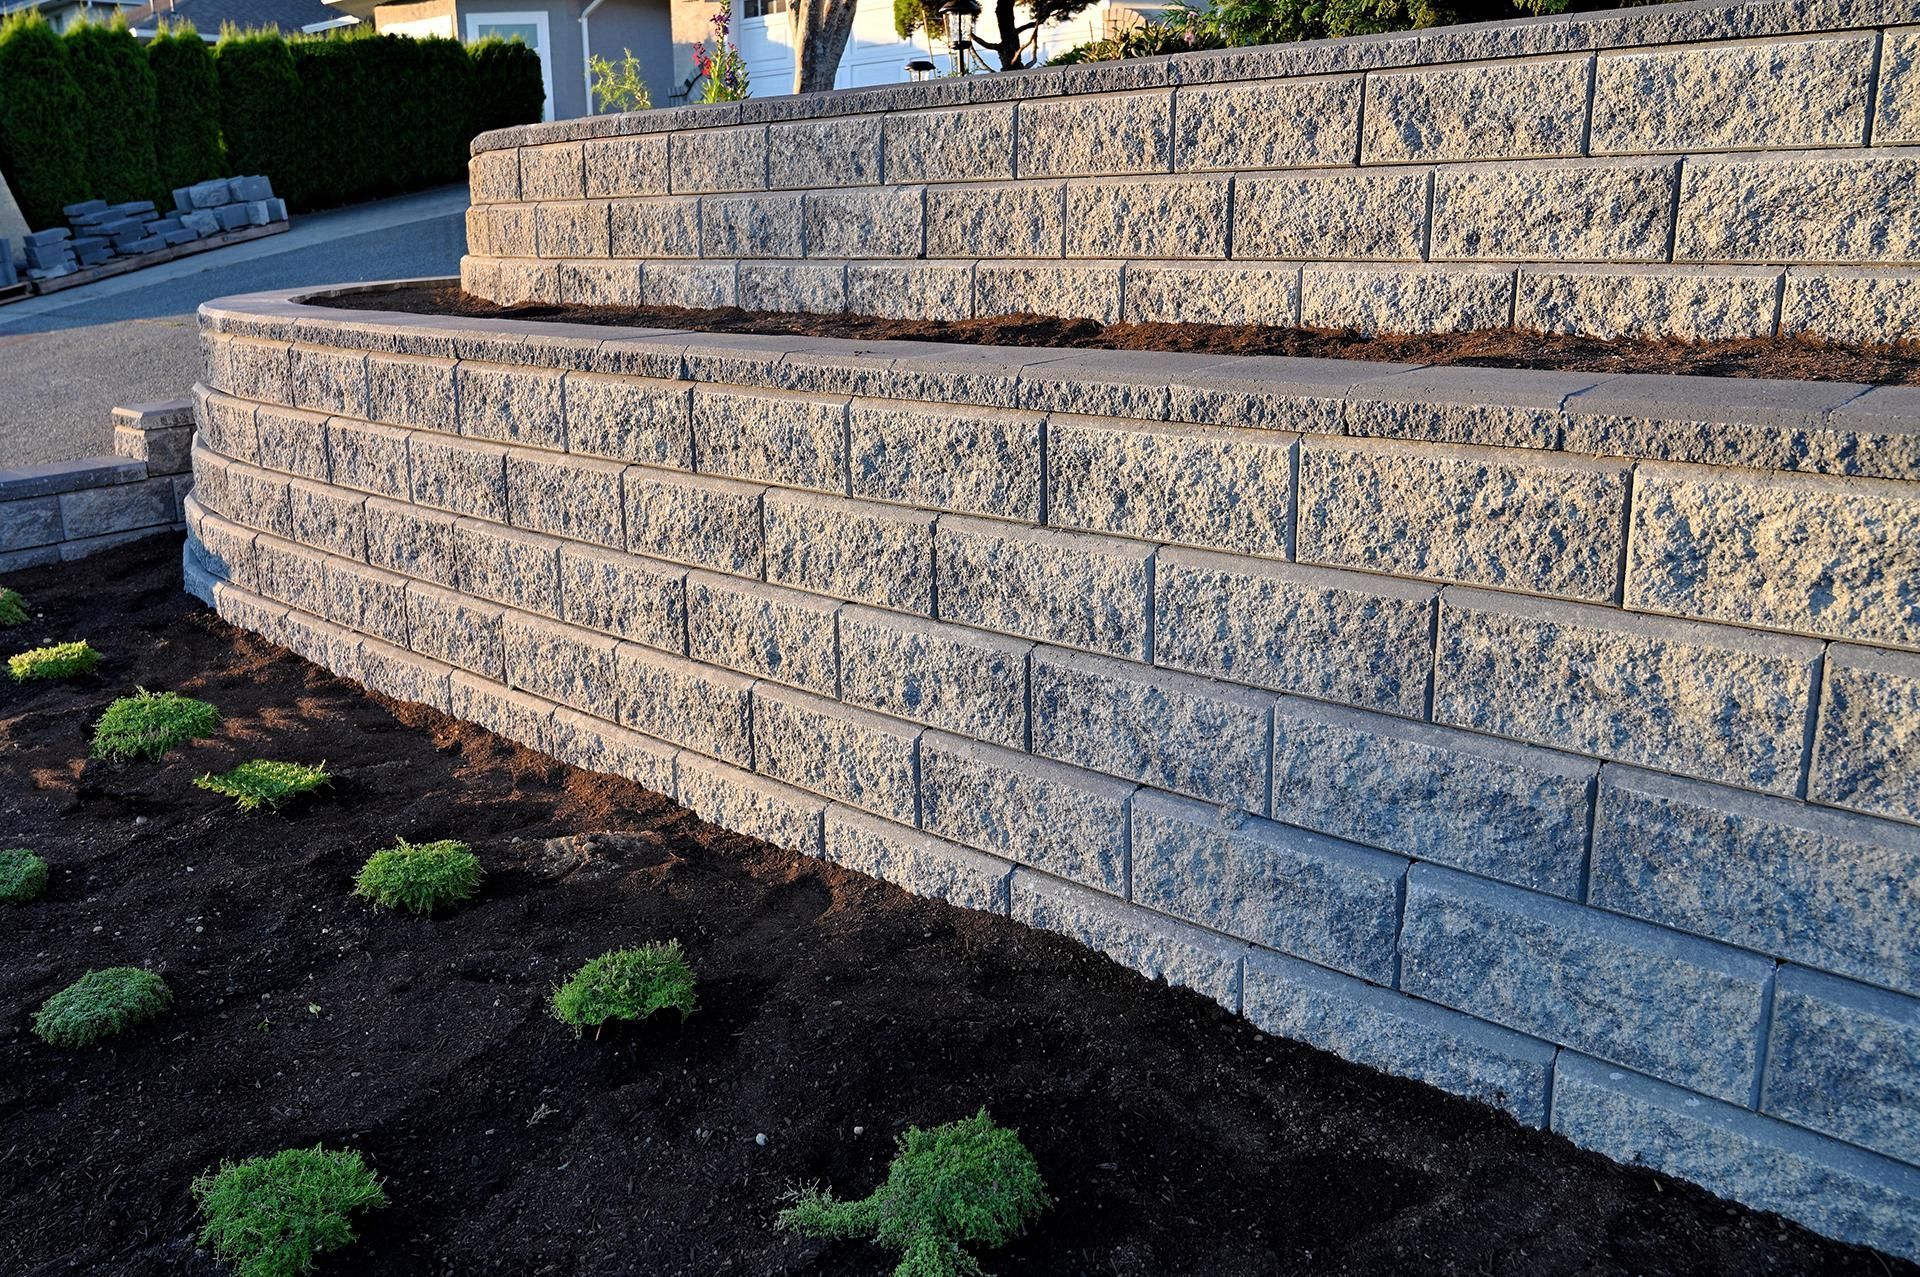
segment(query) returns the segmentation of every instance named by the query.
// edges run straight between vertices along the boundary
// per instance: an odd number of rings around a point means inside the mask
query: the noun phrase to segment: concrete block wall
[[[1236,50],[558,122],[487,133],[474,141],[464,287],[494,301],[722,307],[951,319],[1024,311],[1115,321],[1256,323],[1409,332],[1496,328],[1699,340],[1801,334],[1872,343],[1920,336],[1920,1],[1712,0],[1380,37]]]
[[[941,898],[1068,934],[1145,973],[1197,990],[1259,1026],[1489,1103],[1615,1157],[1646,1163],[1831,1234],[1920,1258],[1920,516],[1920,390],[704,334],[326,310],[278,293],[208,305],[185,576],[222,614],[384,694],[432,705],[580,765],[633,777],[718,822]]]
[[[0,470],[0,571],[75,560],[134,540],[184,527],[184,502],[191,483],[189,450],[194,432],[192,401],[184,399],[114,408],[114,455]]]

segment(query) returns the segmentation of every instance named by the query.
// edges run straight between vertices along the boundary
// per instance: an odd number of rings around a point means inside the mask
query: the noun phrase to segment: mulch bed
[[[707,825],[638,785],[574,770],[431,711],[374,696],[217,619],[179,591],[178,538],[161,537],[75,564],[15,576],[37,618],[4,636],[6,649],[83,636],[104,654],[102,674],[72,685],[0,687],[0,788],[6,844],[33,844],[53,865],[46,898],[0,915],[1,1273],[210,1275],[222,1270],[195,1246],[189,1179],[221,1160],[319,1142],[360,1148],[388,1182],[393,1208],[366,1218],[360,1244],[322,1263],[326,1274],[884,1274],[895,1260],[863,1243],[827,1244],[776,1234],[770,1220],[784,1189],[814,1179],[859,1196],[881,1180],[896,1131],[988,1109],[1032,1146],[1058,1205],[1024,1241],[987,1259],[1001,1277],[1326,1274],[1917,1274],[1920,1270],[1588,1154],[1481,1107],[1256,1032],[1197,996],[1156,986],[1060,938],[938,904]],[[621,943],[679,937],[701,977],[697,1014],[582,1041],[547,1015],[549,988],[584,959]],[[31,1010],[88,967],[151,964],[175,987],[175,1010],[131,1036],[90,1050],[54,1051],[30,1036]],[[352,873],[393,837],[469,839],[490,873],[479,901],[435,921],[383,914],[348,896]],[[139,685],[211,699],[226,716],[220,735],[150,765],[87,762],[89,726],[109,700]],[[285,815],[243,816],[190,781],[253,755],[331,763],[332,790]]]
[[[312,304],[338,308],[724,332],[1015,346],[1340,358],[1376,361],[1619,373],[1653,373],[1920,385],[1920,343],[1846,345],[1805,337],[1688,342],[1671,339],[1603,339],[1494,329],[1454,334],[1397,335],[1255,325],[1115,324],[1023,314],[960,321],[898,320],[864,316],[758,312],[735,308],[597,307],[531,304],[505,307],[468,295],[452,284],[422,284],[315,299]]]

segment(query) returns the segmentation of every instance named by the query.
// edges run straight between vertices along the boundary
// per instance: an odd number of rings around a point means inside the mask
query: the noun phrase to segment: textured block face
[[[701,255],[708,257],[771,258],[804,256],[800,195],[745,195],[705,198],[701,202]]]
[[[1003,914],[1007,911],[1007,883],[1011,868],[1008,863],[836,805],[827,809],[823,857],[838,864],[898,886],[912,894],[940,899],[959,907]]]
[[[482,152],[469,160],[470,201],[475,205],[516,201],[520,198],[519,154],[517,149]]]
[[[583,146],[586,192],[591,197],[658,195],[666,193],[668,136],[661,133],[585,142]]]
[[[615,551],[563,544],[559,551],[559,593],[566,621],[668,651],[685,651],[685,570]]]
[[[600,718],[566,709],[554,710],[547,748],[558,759],[586,770],[627,777],[656,792],[670,796],[675,790],[677,751],[647,737],[613,725]]]
[[[1826,660],[1816,750],[1809,782],[1809,798],[1920,824],[1920,657],[1836,645],[1829,650]]]
[[[941,618],[983,628],[1136,659],[1146,659],[1149,597],[1152,587],[1152,547],[1076,534],[1017,528],[975,520],[943,517],[935,536]]]
[[[729,481],[635,469],[628,471],[625,477],[627,549],[676,562],[758,577],[764,559],[761,508],[763,488]]]
[[[1245,1016],[1263,1031],[1306,1042],[1372,1068],[1407,1077],[1501,1108],[1524,1125],[1538,1128],[1545,1124],[1554,1046],[1276,954],[1249,953],[1244,976]]]
[[[407,581],[399,575],[337,559],[327,559],[324,566],[323,586],[326,598],[326,617],[335,623],[358,630],[399,646],[408,646]]]
[[[1908,647],[1920,644],[1920,486],[1644,464],[1637,477],[1627,579],[1627,606],[1638,609]]]
[[[188,498],[186,516],[191,532],[188,545],[193,557],[201,567],[218,580],[229,581],[248,590],[258,586],[254,570],[254,533],[207,511],[195,498]]]
[[[1641,772],[1610,768],[1603,774],[1594,831],[1590,900],[1601,907],[1894,988],[1920,992],[1920,830]]]
[[[886,181],[890,183],[940,183],[1012,179],[1014,172],[1015,105],[1008,103],[965,108],[891,113],[884,116]]]
[[[290,348],[287,344],[235,337],[213,336],[205,343],[207,382],[214,389],[256,400],[292,405]]]
[[[761,263],[750,262],[740,263],[738,270],[739,305],[744,309],[783,312],[838,314],[846,310],[845,263],[807,264],[786,261]]]
[[[1030,644],[854,606],[841,612],[839,631],[841,698],[847,702],[980,739],[1020,748],[1025,740],[1025,663]]]
[[[456,524],[453,540],[461,590],[549,617],[558,615],[557,566],[560,543],[544,536],[472,520],[461,520]]]
[[[489,247],[493,255],[526,258],[539,256],[537,205],[523,204],[477,210],[483,215]],[[470,251],[480,252],[479,246],[469,242]]]
[[[887,264],[852,262],[847,267],[847,310],[850,314],[937,319],[966,319],[972,315],[973,267],[970,263],[917,263]]]
[[[1040,518],[1041,415],[1033,413],[956,405],[912,404],[889,400],[855,400],[850,409],[852,490],[854,495],[937,509],[1033,521]]]
[[[1687,166],[1674,248],[1674,260],[1908,263],[1920,260],[1920,159],[1904,153],[1854,157],[1853,156],[1724,158],[1698,161]]]
[[[1664,260],[1675,195],[1676,165],[1670,160],[1582,162],[1578,161],[1439,169],[1434,179],[1430,250],[1433,260],[1470,259],[1623,262]]]
[[[1601,55],[1594,88],[1592,153],[1677,152],[1768,147],[1858,146],[1863,142],[1875,41],[1870,33],[1808,39],[1722,44]]]
[[[408,504],[372,497],[367,504],[367,563],[412,578],[452,586],[457,580],[453,547],[454,516],[418,509]]]
[[[291,401],[293,406],[326,413],[341,413],[363,418],[367,416],[366,356],[359,352],[296,345],[292,351],[290,370]],[[260,394],[256,388],[247,393]]]
[[[1232,1011],[1239,1009],[1240,966],[1246,947],[1128,906],[1101,893],[1016,871],[1012,879],[1010,915],[1027,926],[1066,935],[1153,980],[1163,980],[1171,987],[1193,989]]]
[[[1920,142],[1920,27],[1885,31],[1883,36],[1879,96],[1875,111],[1874,140],[1881,145]]]
[[[509,452],[507,463],[507,492],[511,522],[518,527],[612,547],[623,547],[622,466],[614,462],[580,459],[518,451]]]
[[[648,261],[643,278],[643,295],[648,305],[677,306],[696,309],[730,306],[736,302],[736,267],[730,263],[715,264],[684,262],[664,262]]]
[[[564,143],[520,148],[521,187],[520,198],[528,202],[579,199],[585,195],[584,152],[580,143]]]
[[[502,305],[511,305],[540,302],[551,303],[558,300],[558,275],[550,263],[502,262],[478,258],[468,255],[461,258],[461,284],[464,291]]]
[[[196,386],[196,436],[201,445],[228,458],[250,462],[257,458],[257,436],[255,428],[256,405]]]
[[[221,511],[242,524],[283,537],[291,536],[291,518],[287,478],[235,463],[226,468],[226,508]]]
[[[557,449],[564,446],[564,421],[561,373],[462,362],[457,371],[460,429],[462,434],[476,438],[526,444]]]
[[[414,652],[455,665],[494,680],[504,680],[503,612],[499,607],[473,601],[455,592],[415,583],[407,588],[407,610],[409,645]]]
[[[1442,603],[1433,708],[1434,720],[1577,752],[1790,796],[1797,786],[1809,699],[1820,648],[1818,643],[1645,618],[1605,610],[1537,602],[1517,606],[1499,596],[1450,589]]]
[[[290,534],[296,542],[351,559],[365,559],[365,497],[304,480],[294,480],[289,485]]]
[[[1400,987],[1407,992],[1626,1065],[1734,1103],[1746,1104],[1753,1090],[1761,1022],[1773,968],[1771,961],[1423,864],[1410,871],[1400,943]]]
[[[1049,521],[1062,526],[1137,538],[1229,549],[1244,554],[1287,557],[1292,519],[1294,438],[1263,433],[1174,426],[1144,426],[1131,422],[1057,416],[1049,422]]]
[[[449,678],[452,716],[477,724],[506,739],[533,749],[548,749],[551,744],[554,707],[539,698],[506,689],[495,682],[460,670]]]
[[[768,130],[769,186],[774,189],[794,189],[867,185],[881,181],[881,116],[852,116],[848,117],[773,123]]]
[[[1124,319],[1136,323],[1197,323],[1293,325],[1299,320],[1299,270],[1295,267],[1257,267],[1137,263],[1126,267],[1124,282]]]
[[[535,233],[539,256],[546,258],[582,258],[605,257],[609,255],[609,211],[606,202],[581,202],[537,205],[535,211]]]
[[[815,257],[854,258],[910,258],[919,256],[923,250],[924,190],[918,187],[886,187],[807,193],[804,212],[806,254]]]
[[[698,257],[701,246],[699,200],[675,198],[614,201],[610,209],[610,251],[613,257],[676,258]]]
[[[316,617],[325,612],[327,599],[324,583],[324,558],[319,552],[296,546],[273,537],[262,537],[257,540],[255,554],[257,579],[261,593]]]
[[[916,824],[916,749],[919,730],[863,711],[849,709],[804,694],[761,687],[753,697],[753,756],[757,771],[909,826]]]
[[[1761,1111],[1913,1164],[1920,1160],[1920,1015],[1920,1002],[1793,967],[1781,972],[1775,1004],[1766,1083],[1761,1096]]]
[[[1064,253],[1066,216],[1064,188],[1058,184],[1017,184],[935,187],[926,192],[926,253],[941,258],[992,257],[1054,257]]]
[[[427,705],[444,713],[450,708],[450,667],[375,639],[364,638],[354,642],[351,635],[335,636],[328,660],[343,675],[361,683],[367,688],[398,700]]]
[[[1184,799],[1143,792],[1135,797],[1132,810],[1131,899],[1144,906],[1382,984],[1392,983],[1400,885],[1408,863],[1396,857],[1232,813],[1223,817],[1218,808]]]
[[[491,444],[469,443],[449,437],[416,432],[409,439],[412,500],[420,504],[504,523],[508,518],[506,496],[506,449]]]
[[[1166,90],[1144,93],[1028,100],[1018,104],[1018,173],[1022,178],[1163,172],[1170,171],[1172,144],[1172,92]]]
[[[683,383],[662,380],[619,378],[583,373],[567,373],[565,379],[566,444],[569,451],[630,462],[690,469],[692,465],[690,421],[691,388]]]
[[[396,355],[371,355],[367,358],[369,414],[375,421],[401,426],[414,426],[446,433],[457,433],[454,385],[454,360]]]
[[[1275,820],[1568,898],[1578,896],[1586,847],[1590,795],[1598,765],[1589,761],[1480,736],[1284,697],[1274,707],[1272,814]]]
[[[673,132],[669,144],[669,180],[672,191],[693,193],[765,190],[768,150],[766,126],[743,126],[713,129]]]
[[[13,550],[56,544],[65,537],[60,518],[60,502],[57,496],[5,503],[0,506],[0,550]]]
[[[1652,267],[1617,271],[1585,268],[1550,271],[1521,270],[1513,325],[1517,328],[1556,333],[1576,333],[1608,338],[1623,336],[1674,336],[1691,342],[1772,336],[1780,271],[1728,269],[1716,272]]]
[[[690,753],[679,760],[678,797],[680,803],[711,823],[803,854],[820,856],[825,801],[799,790]]]
[[[767,580],[843,599],[926,615],[932,612],[934,578],[933,515],[869,504],[770,492],[765,503]]]
[[[1301,446],[1299,553],[1301,560],[1418,578],[1469,583],[1596,601],[1615,598],[1626,510],[1629,467],[1624,463],[1561,460],[1535,462],[1540,454],[1378,441],[1340,441],[1309,438]]]
[[[1360,259],[1419,260],[1424,246],[1430,175],[1422,170],[1238,178],[1234,195],[1233,240],[1235,257],[1251,258]]]
[[[1135,786],[968,739],[931,731],[921,738],[921,789],[922,825],[932,833],[1122,897],[1126,890],[1128,801]]]
[[[837,694],[835,631],[836,602],[759,583],[693,571],[686,580],[689,653],[693,659],[830,696]]]
[[[1426,702],[1434,592],[1414,584],[1315,569],[1251,563],[1195,551],[1162,551],[1156,560],[1154,661],[1165,666],[1412,717],[1421,717]]]
[[[1030,660],[1034,754],[1255,813],[1265,809],[1271,698],[1235,688],[1136,665],[1048,649],[1036,649]]]
[[[1229,180],[1182,177],[1069,183],[1066,189],[1066,255],[1079,257],[1224,258],[1227,254]]]
[[[643,268],[640,262],[606,261],[564,261],[557,264],[559,302],[572,305],[609,306],[636,306],[644,304]]]
[[[1410,266],[1402,268],[1326,267],[1306,266],[1301,277],[1301,323],[1310,327],[1352,328],[1364,333],[1387,331],[1452,332],[1502,326],[1510,312],[1514,290],[1512,274],[1503,270]]]
[[[631,644],[620,644],[617,662],[621,721],[628,727],[729,762],[748,767],[753,761],[750,695],[752,679]],[[612,702],[604,701],[599,712],[606,713]]]
[[[396,428],[334,418],[329,421],[327,437],[331,480],[334,484],[388,497],[405,498],[408,493],[408,432]]]
[[[1361,90],[1360,76],[1278,81],[1238,85],[1181,87],[1177,92],[1173,167],[1178,171],[1258,169],[1326,166],[1351,164],[1356,159]]]
[[[1028,312],[1071,318],[1084,317],[1103,323],[1117,323],[1120,315],[1121,268],[1117,266],[1081,266],[1040,263],[1018,264],[980,262],[974,269],[974,315],[982,317]]]
[[[1368,75],[1361,156],[1367,164],[1570,156],[1582,152],[1591,57],[1517,60]]]
[[[274,471],[324,481],[328,478],[327,418],[319,414],[262,405],[255,413],[257,448],[257,464]]]
[[[548,620],[507,612],[503,618],[506,676],[512,687],[597,715],[612,715],[620,689],[615,677],[614,652],[618,644],[613,639],[587,633]]]
[[[845,435],[847,400],[787,393],[717,390],[702,386],[694,391],[692,414],[693,444],[703,472],[833,492],[845,491],[846,460]]]
[[[1866,271],[1833,270],[1815,273],[1793,270],[1788,272],[1780,321],[1781,335],[1810,333],[1838,341],[1877,342],[1909,340],[1920,331],[1920,301],[1907,276]]]

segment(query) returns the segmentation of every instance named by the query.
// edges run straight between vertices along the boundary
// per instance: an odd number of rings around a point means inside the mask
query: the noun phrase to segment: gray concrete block
[[[772,123],[768,131],[768,185],[774,189],[836,188],[881,182],[882,128],[883,116],[857,116]]]
[[[1044,262],[982,262],[974,267],[973,315],[983,318],[1025,312],[1071,318],[1082,317],[1109,324],[1119,322],[1121,274],[1120,265],[1064,264]]]
[[[450,685],[451,668],[374,638],[346,636],[333,650],[332,656],[335,672],[359,682],[368,689],[401,701],[422,704],[446,713],[451,706]]]
[[[1173,168],[1177,171],[1246,170],[1347,165],[1357,160],[1362,80],[1357,75],[1241,84],[1179,87],[1176,91]]]
[[[851,605],[839,613],[839,696],[848,703],[981,739],[1021,748],[1026,738],[1026,657],[1031,644],[916,618]],[[832,682],[812,689],[834,695]]]
[[[767,127],[760,124],[674,132],[669,135],[669,188],[677,193],[696,193],[765,190],[767,185]]]
[[[1169,263],[1137,262],[1126,265],[1123,277],[1123,319],[1130,323],[1188,323],[1294,325],[1300,321],[1300,269],[1295,266],[1250,266],[1201,263]]]
[[[292,539],[302,544],[353,560],[364,560],[366,542],[365,495],[306,480],[294,480],[289,483],[290,533]]]
[[[621,463],[510,449],[506,462],[506,490],[509,519],[517,527],[620,549],[625,543]]]
[[[545,203],[535,206],[535,232],[539,258],[605,258],[610,254],[610,231],[609,204],[603,201],[588,202]]]
[[[882,263],[876,262],[851,262],[847,269],[847,313],[899,318],[968,319],[973,315],[973,264],[969,262]]]
[[[627,727],[731,763],[748,767],[755,757],[750,692],[755,682],[744,676],[629,643],[619,644],[615,672],[618,682],[620,722]],[[615,702],[604,697],[597,712],[608,713]]]
[[[559,592],[565,621],[665,650],[683,654],[686,646],[686,570],[662,562],[612,550],[563,544],[559,551]]]
[[[565,447],[562,374],[556,371],[462,362],[456,371],[460,433],[471,438],[559,449]]]
[[[1014,178],[1015,105],[1009,103],[935,110],[890,112],[883,117],[885,156],[885,181],[891,184],[1002,180]]]
[[[850,601],[927,615],[933,610],[935,516],[929,513],[860,502],[773,491],[765,499],[766,579]]]
[[[548,145],[522,147],[519,152],[521,188],[519,198],[526,201],[581,199],[585,193],[584,151],[580,143],[561,143]]]
[[[561,304],[610,307],[633,307],[645,304],[643,285],[643,264],[637,261],[563,261],[558,264],[558,300]]]
[[[368,417],[366,355],[359,351],[296,345],[292,350],[289,378],[292,406],[328,413],[339,413],[364,419]],[[260,387],[243,387],[239,392],[260,398]]]
[[[699,256],[701,250],[700,203],[698,199],[675,197],[663,199],[622,200],[612,202],[609,215],[610,253],[615,258],[691,258]]]
[[[1430,255],[1433,260],[1512,260],[1630,262],[1665,260],[1676,194],[1677,165],[1670,159],[1542,161],[1509,165],[1446,167],[1436,171],[1430,220]]]
[[[1759,1106],[1763,1112],[1912,1164],[1920,1165],[1920,1001],[1794,967],[1786,967],[1779,975],[1765,1082]]]
[[[194,392],[198,441],[201,446],[232,459],[251,462],[257,460],[257,436],[255,428],[257,405],[196,386]]]
[[[291,514],[288,493],[289,480],[284,476],[237,463],[226,466],[225,489],[226,506],[222,511],[242,524],[283,537],[291,534]]]
[[[454,554],[454,517],[375,496],[367,502],[367,563],[408,577],[450,586],[457,582]]]
[[[472,519],[460,519],[453,528],[452,547],[460,590],[548,617],[558,617],[561,605],[558,584],[558,561],[562,543],[544,535]]]
[[[1563,448],[1574,452],[1779,470],[1832,470],[1842,473],[1881,473],[1908,451],[1880,414],[1864,414],[1864,433],[1840,420],[1839,410],[1867,390],[1861,384],[1648,375],[1610,376],[1566,399]]]
[[[330,480],[333,484],[391,498],[406,499],[409,493],[408,432],[397,428],[332,417],[328,425],[327,441]]]
[[[1015,870],[1010,885],[1010,914],[1015,920],[1032,927],[1069,936],[1127,968],[1172,987],[1191,989],[1232,1012],[1240,1007],[1241,965],[1248,947],[1132,906],[1111,896],[1040,875],[1025,869]]]
[[[63,493],[56,498],[63,541],[74,541],[139,530],[167,528],[175,522],[174,488],[170,477],[160,476],[140,483],[122,484]],[[31,503],[7,503],[0,506],[0,523],[5,522],[8,506]]]
[[[1874,108],[1873,141],[1881,145],[1920,142],[1920,26],[1886,30],[1882,37],[1878,99]]]
[[[752,750],[755,769],[765,775],[860,808],[903,825],[917,826],[917,745],[920,729],[874,714],[801,693],[760,684],[754,688]]]
[[[1718,270],[1665,266],[1629,267],[1568,266],[1556,269],[1520,268],[1512,326],[1523,330],[1586,335],[1603,338],[1672,336],[1689,342],[1772,337],[1782,272],[1777,268],[1726,268]]]
[[[1361,158],[1365,163],[1397,163],[1575,156],[1584,150],[1591,56],[1529,60],[1512,60],[1371,74],[1366,79]]]
[[[688,652],[692,659],[829,696],[838,695],[836,660],[836,616],[840,603],[780,587],[697,571],[686,574]]]
[[[646,736],[614,725],[596,716],[564,708],[555,709],[549,733],[549,752],[563,761],[581,769],[628,778],[657,793],[671,797],[675,794],[678,751]]]
[[[773,391],[738,391],[699,386],[693,394],[692,425],[695,452],[701,472],[838,493],[846,492],[846,399]]]
[[[1181,176],[1098,181],[1077,181],[1066,184],[1065,256],[1103,258],[1198,259],[1227,257],[1230,179]]]
[[[1814,755],[1807,792],[1813,800],[1920,824],[1920,733],[1888,729],[1890,725],[1920,722],[1920,656],[1833,644],[1826,655]]]
[[[1171,171],[1173,97],[1171,89],[1129,94],[1032,99],[1019,102],[1017,136],[1018,149],[1017,172],[1022,178],[1163,172]]]
[[[449,679],[452,716],[478,725],[500,737],[531,749],[546,751],[551,744],[554,706],[540,698],[507,689],[494,680],[484,679],[463,671],[456,671]]]
[[[1684,173],[1673,255],[1675,261],[1890,263],[1920,262],[1920,223],[1913,217],[1913,193],[1920,181],[1920,157],[1910,152],[1865,153],[1843,152],[1690,158]]]
[[[1466,268],[1417,265],[1382,267],[1310,264],[1302,268],[1299,323],[1312,328],[1351,328],[1363,333],[1412,331],[1460,332],[1505,326],[1512,311],[1514,272],[1505,268]]]
[[[290,347],[288,343],[214,334],[203,338],[207,383],[211,388],[248,399],[288,405],[294,402],[292,395]]]
[[[1334,173],[1302,173],[1236,178],[1232,224],[1233,254],[1238,258],[1420,260],[1425,249],[1430,176],[1426,170],[1391,170],[1372,172],[1350,170]]]
[[[700,201],[701,256],[711,258],[797,258],[805,255],[802,222],[802,195],[757,195],[707,196]]]
[[[256,539],[255,554],[256,572],[260,593],[314,616],[325,614],[327,599],[324,580],[324,555],[317,551],[301,547],[272,536],[262,536]]]
[[[505,680],[503,610],[496,605],[475,601],[455,592],[416,582],[407,587],[408,646],[417,653],[460,667],[498,682]]]
[[[1153,552],[1152,547],[1080,534],[1014,527],[1001,523],[944,516],[935,531],[940,618],[1000,632],[1143,660],[1150,654],[1148,631]]]
[[[61,523],[60,496],[48,496],[0,503],[0,551],[19,551],[58,543],[66,537]]]
[[[256,463],[269,470],[324,481],[328,480],[330,472],[326,417],[320,414],[262,404],[255,412]]]
[[[374,354],[368,356],[369,414],[375,421],[401,426],[412,426],[451,434],[457,432],[453,360],[401,355]]]
[[[414,431],[408,441],[412,501],[422,505],[505,523],[508,517],[506,489],[506,449],[496,445],[470,442],[447,436]]]
[[[811,257],[884,259],[919,257],[924,250],[925,198],[924,187],[882,187],[809,192],[804,199],[804,223],[806,254]]]
[[[821,856],[823,848],[823,824],[827,802],[806,792],[688,752],[681,759],[678,778],[680,803],[706,821],[805,855]]]
[[[654,379],[618,378],[571,371],[564,376],[567,451],[617,460],[686,469],[692,469],[691,414],[691,388],[683,383]]]
[[[186,504],[185,519],[191,529],[186,550],[212,577],[233,583],[248,590],[257,590],[254,562],[254,532],[208,511],[196,498],[189,497]]]
[[[1002,409],[906,403],[887,399],[856,399],[850,409],[850,460],[852,495],[917,506],[1038,522],[1041,510],[1041,415]]]
[[[773,262],[741,262],[738,268],[738,303],[743,309],[785,313],[841,314],[846,310],[846,264],[839,262],[810,263],[777,261]]]
[[[997,183],[989,185],[935,186],[926,193],[926,252],[930,258],[1010,257],[1045,258],[1064,253],[1066,220],[1064,187],[1057,183]]]
[[[323,588],[326,600],[325,617],[336,624],[361,631],[400,647],[408,647],[407,596],[408,580],[397,574],[330,556],[325,562],[323,570]]]
[[[633,552],[737,574],[759,576],[765,559],[761,512],[763,488],[725,480],[638,468],[627,471],[625,478],[627,548]]]
[[[589,141],[583,144],[586,192],[589,197],[657,195],[666,193],[668,185],[667,161],[668,137],[663,132]]]
[[[643,293],[645,304],[696,309],[732,306],[737,303],[736,264],[729,262],[718,263],[655,261],[650,260],[646,265],[643,277]]]
[[[895,885],[912,894],[940,899],[959,907],[1005,914],[1008,908],[1008,881],[1013,867],[1007,862],[833,803],[826,811],[823,857],[842,866]]]
[[[519,153],[517,149],[477,153],[469,162],[469,177],[470,197],[474,205],[514,201],[520,199],[519,164]]]
[[[1788,269],[1778,324],[1781,336],[1808,334],[1842,342],[1881,343],[1912,340],[1920,331],[1920,293],[1915,292],[1913,274],[1900,270],[1796,267]]]
[[[504,612],[502,626],[506,680],[511,687],[593,715],[611,718],[622,702],[622,681],[615,672],[615,650],[621,647],[617,640],[511,610]]]

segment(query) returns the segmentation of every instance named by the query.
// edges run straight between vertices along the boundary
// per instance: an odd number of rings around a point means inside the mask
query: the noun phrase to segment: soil
[[[1675,339],[1604,339],[1497,329],[1451,334],[1396,335],[1254,325],[1167,324],[1100,324],[1090,320],[1018,314],[959,321],[903,320],[851,315],[756,312],[736,308],[598,307],[531,304],[505,307],[462,293],[456,284],[441,283],[337,294],[311,303],[338,308],[724,332],[1015,346],[1340,358],[1377,361],[1620,373],[1651,373],[1920,385],[1920,342],[1851,346],[1805,337],[1688,342]]]
[[[1326,1274],[1920,1274],[1920,1268],[1839,1244],[1649,1172],[1615,1165],[1487,1109],[1257,1032],[1198,996],[1149,983],[1064,939],[927,900],[713,827],[635,784],[575,770],[426,709],[375,696],[218,619],[179,591],[178,538],[162,536],[93,559],[13,576],[36,617],[4,638],[7,649],[86,636],[104,656],[100,674],[71,684],[0,686],[0,829],[52,863],[46,897],[0,915],[0,1146],[0,1273],[210,1275],[222,1270],[195,1246],[189,1180],[218,1162],[315,1142],[360,1148],[388,1182],[393,1207],[364,1218],[361,1243],[322,1262],[322,1274],[880,1275],[895,1261],[868,1244],[795,1239],[770,1227],[783,1190],[816,1179],[858,1195],[880,1182],[898,1130],[988,1109],[1033,1148],[1057,1204],[1026,1238],[987,1260],[1001,1277]],[[579,1039],[547,1015],[549,988],[590,955],[667,936],[682,940],[701,981],[695,1015]],[[489,872],[478,901],[432,921],[382,913],[348,896],[358,864],[397,836],[470,840]],[[85,970],[124,963],[161,970],[177,995],[169,1015],[106,1046],[54,1051],[29,1034],[32,1009]],[[153,764],[87,761],[89,727],[110,699],[139,685],[211,699],[225,715],[219,735]],[[286,814],[243,815],[190,780],[254,756],[328,762],[336,783]]]

